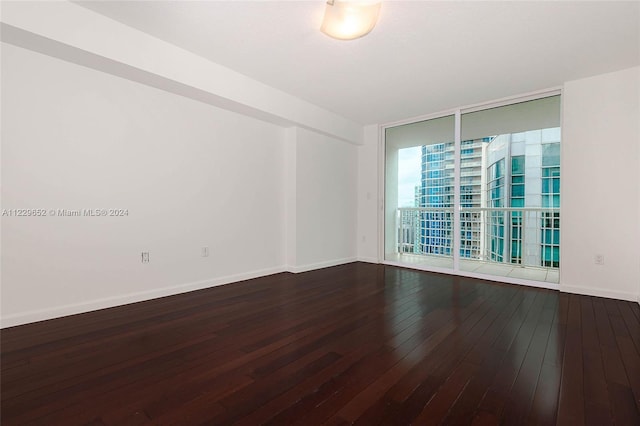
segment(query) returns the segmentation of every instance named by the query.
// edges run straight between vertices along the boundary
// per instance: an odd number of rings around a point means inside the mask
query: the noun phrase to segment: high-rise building
[[[487,178],[487,207],[494,208],[510,207],[515,208],[558,208],[560,200],[559,186],[560,172],[560,158],[559,154],[560,128],[550,128],[496,136],[486,145]],[[559,267],[559,212],[517,212],[493,211],[488,214],[488,224],[486,236],[488,240],[488,258],[492,261],[551,267]]]
[[[427,207],[434,210],[421,212],[420,219],[420,250],[422,254],[451,255],[452,245],[452,220],[454,171],[454,144],[450,142],[437,144],[422,146],[421,177],[421,194],[420,207]]]
[[[409,212],[409,214],[402,214],[400,217],[400,224],[398,240],[401,242],[399,246],[399,251],[403,253],[417,253],[417,244],[415,244],[416,238],[416,230],[418,229],[417,220],[418,211],[415,212]]]
[[[438,208],[438,211],[422,212],[420,220],[420,247],[423,254],[452,255],[454,177],[454,142],[422,146],[422,156],[421,171],[422,175],[420,207]],[[483,157],[483,146],[491,138],[463,141],[461,145],[460,173],[461,191],[461,208],[482,207]],[[468,258],[480,258],[482,233],[479,213],[461,213],[461,241],[460,256]]]
[[[484,149],[492,138],[483,138],[472,140],[461,141],[460,164],[460,208],[479,208],[484,206],[484,172],[485,167],[484,160]],[[480,259],[482,255],[482,249],[484,236],[482,230],[481,216],[480,212],[469,212],[461,211],[460,216],[460,256],[464,258]]]
[[[478,211],[464,211],[465,208],[522,208],[559,207],[559,189],[560,169],[559,156],[560,128],[550,128],[488,137],[472,140],[462,141],[460,156],[460,256],[464,258],[488,260],[498,262],[555,267],[559,267],[559,212],[517,212],[500,210],[490,211],[484,216]],[[453,250],[454,142],[422,146],[421,178],[419,206],[432,209],[419,214],[419,231],[415,233],[419,240],[415,247],[420,253],[450,256]]]
[[[420,234],[419,212],[417,210],[407,212],[400,215],[400,226],[398,238],[399,243],[399,251],[403,253],[409,253],[420,254],[420,245],[415,242]],[[414,186],[414,207],[420,207],[420,202],[421,186]]]

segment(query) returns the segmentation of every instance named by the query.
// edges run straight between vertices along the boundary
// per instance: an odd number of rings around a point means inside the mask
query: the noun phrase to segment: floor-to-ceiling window
[[[385,128],[385,261],[437,270],[441,268],[479,275],[497,275],[510,278],[558,283],[560,262],[560,95],[553,93],[536,99],[496,106],[458,110],[455,114]]]

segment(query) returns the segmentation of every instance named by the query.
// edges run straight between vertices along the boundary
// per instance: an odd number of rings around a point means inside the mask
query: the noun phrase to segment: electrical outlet
[[[604,256],[601,254],[596,254],[594,260],[595,264],[600,265],[604,265]]]
[[[149,263],[149,252],[142,252],[141,259],[143,264],[144,263]]]
[[[209,255],[209,247],[202,247],[201,250],[201,256],[204,257],[208,257]]]

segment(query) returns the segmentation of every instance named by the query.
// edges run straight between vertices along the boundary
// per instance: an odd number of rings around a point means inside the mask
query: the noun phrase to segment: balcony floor
[[[522,266],[507,264],[488,262],[477,260],[460,259],[460,270],[466,272],[528,280],[555,284],[559,283],[559,270],[548,268]],[[453,259],[448,257],[438,256],[419,255],[407,253],[394,253],[387,254],[385,260],[414,266],[425,267],[446,268],[451,269],[453,266]]]

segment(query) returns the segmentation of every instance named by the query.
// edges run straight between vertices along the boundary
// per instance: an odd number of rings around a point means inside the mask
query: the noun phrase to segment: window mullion
[[[455,126],[454,149],[454,198],[452,218],[453,220],[453,245],[452,249],[453,253],[453,267],[454,271],[460,271],[460,265],[461,231],[460,215],[461,209],[461,192],[460,188],[461,184],[461,112],[458,108],[455,113]]]

